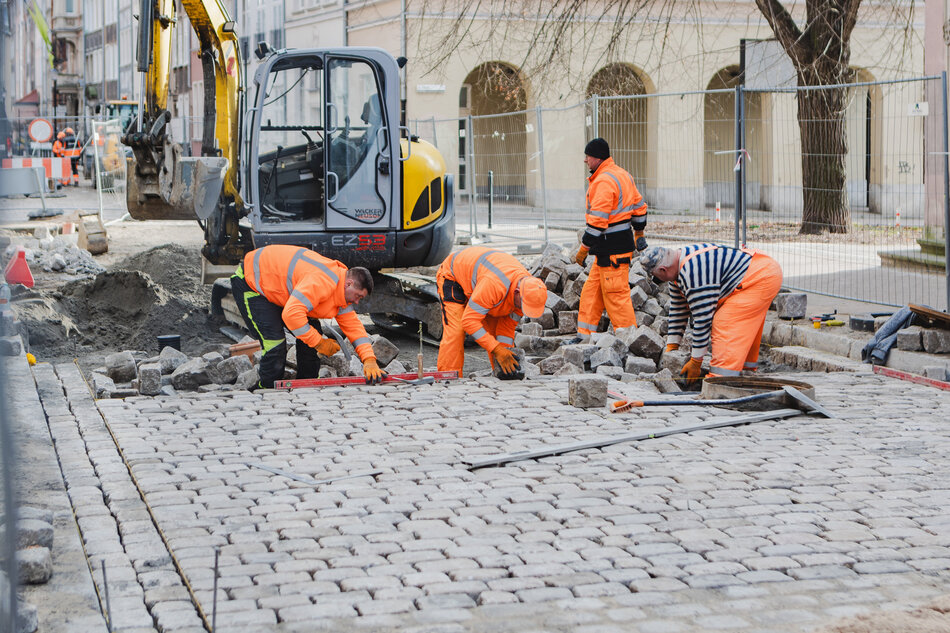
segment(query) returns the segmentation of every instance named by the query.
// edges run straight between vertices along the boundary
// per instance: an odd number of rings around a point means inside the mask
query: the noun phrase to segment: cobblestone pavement
[[[421,387],[387,386],[258,393],[224,392],[94,402],[74,365],[37,365],[34,372],[97,584],[102,585],[101,560],[106,562],[114,631],[196,633],[216,614],[215,631],[397,630],[430,633],[464,631],[806,631],[835,619],[880,608],[908,608],[950,591],[950,394],[869,374],[795,374],[816,386],[817,397],[838,419],[807,416],[674,436],[470,471],[462,459],[694,422],[736,412],[696,407],[656,408],[619,416],[567,406],[567,380],[508,383],[483,378]],[[318,479],[379,470],[383,473],[313,486],[248,465],[262,464]],[[637,395],[639,385],[622,385],[626,394]]]

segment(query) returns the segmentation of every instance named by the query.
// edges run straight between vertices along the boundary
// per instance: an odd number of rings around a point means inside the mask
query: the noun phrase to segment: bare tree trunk
[[[803,214],[800,234],[819,234],[825,231],[832,233],[849,233],[851,223],[850,210],[847,192],[845,159],[847,155],[844,109],[845,88],[831,88],[822,90],[801,90],[798,94],[798,118],[801,136],[803,189]]]

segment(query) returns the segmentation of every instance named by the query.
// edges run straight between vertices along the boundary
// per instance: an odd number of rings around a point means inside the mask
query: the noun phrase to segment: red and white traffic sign
[[[28,129],[29,136],[34,141],[40,143],[44,143],[50,140],[53,135],[53,127],[50,121],[44,118],[37,118],[30,122]]]

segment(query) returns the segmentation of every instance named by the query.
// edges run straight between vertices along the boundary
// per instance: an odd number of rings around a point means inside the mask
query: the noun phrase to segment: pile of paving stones
[[[605,313],[602,317],[596,333],[587,342],[567,345],[577,334],[578,309],[581,291],[587,279],[587,269],[574,262],[560,245],[549,243],[528,271],[544,281],[548,289],[547,307],[540,318],[523,321],[515,338],[515,345],[523,354],[525,375],[529,378],[536,375],[567,375],[591,372],[626,382],[652,380],[662,392],[679,390],[672,377],[688,359],[690,346],[687,337],[678,351],[664,353],[670,298],[667,284],[656,284],[648,278],[639,262],[635,260],[631,263],[628,279],[630,296],[636,313],[638,327],[613,329]],[[588,257],[588,268],[594,258]]]
[[[33,237],[6,237],[6,243],[2,261],[7,261],[20,247],[25,250],[27,261],[33,271],[41,269],[46,272],[58,272],[78,276],[93,276],[105,270],[87,250],[77,247],[76,240],[66,236],[52,236],[46,226],[35,229]]]
[[[155,356],[142,351],[126,350],[107,355],[104,365],[93,370],[90,377],[92,388],[97,398],[120,398],[135,395],[174,395],[180,391],[214,391],[224,389],[248,389],[257,384],[259,377],[257,368],[261,357],[260,347],[250,355],[231,350],[233,346],[221,345],[194,358],[168,345]],[[320,378],[363,376],[362,363],[352,350],[350,360],[341,351],[330,357],[321,357]],[[385,337],[375,336],[372,344],[379,364],[389,373],[403,373],[407,370],[396,358],[399,349]],[[296,348],[290,340],[284,379],[296,378]],[[254,339],[246,337],[239,343],[255,343]]]
[[[53,519],[52,512],[28,506],[22,506],[17,509],[18,514],[16,525],[16,551],[15,556],[18,580],[21,584],[34,585],[48,583],[52,577],[53,569],[51,552],[53,545]],[[31,633],[38,628],[37,607],[20,599],[17,605],[17,633]],[[0,595],[9,596],[9,581],[5,573],[0,569]],[[0,543],[5,541],[7,524],[4,516],[0,518]]]

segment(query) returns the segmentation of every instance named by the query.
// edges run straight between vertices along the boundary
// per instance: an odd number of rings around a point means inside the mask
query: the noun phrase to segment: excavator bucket
[[[161,168],[158,174],[140,174],[136,167],[135,154],[128,158],[128,169],[127,204],[130,215],[137,220],[181,220],[208,219],[213,213],[220,198],[225,175],[229,159],[221,157],[186,157],[176,156],[172,159],[170,168]]]

